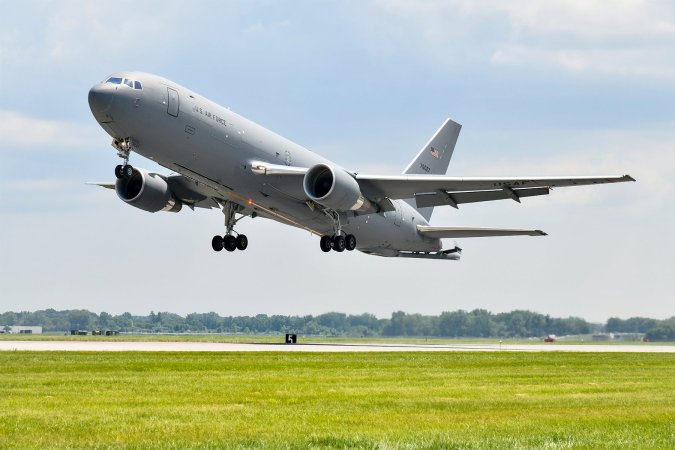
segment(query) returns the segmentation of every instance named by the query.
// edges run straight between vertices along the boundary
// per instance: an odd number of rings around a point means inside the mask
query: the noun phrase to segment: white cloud
[[[0,32],[0,63],[8,70],[20,72],[28,68],[42,68],[90,61],[93,54],[99,59],[117,58],[122,62],[128,60],[130,55],[149,52],[143,50],[148,42],[153,42],[153,55],[164,50],[175,33],[171,32],[180,20],[180,8],[170,3],[158,5],[154,8],[139,8],[135,2],[121,0],[115,3],[113,8],[100,2],[64,1],[40,4],[40,15],[17,6],[5,11],[5,23]],[[31,20],[24,19],[26,14],[31,15]]]
[[[424,52],[433,60],[455,65],[455,57],[473,58],[499,65],[550,66],[573,72],[590,72],[653,77],[675,77],[675,60],[672,56],[675,39],[675,9],[666,1],[626,0],[607,2],[580,0],[558,0],[540,1],[516,0],[507,2],[494,0],[477,1],[459,0],[440,2],[425,1],[417,2],[398,1],[375,1],[377,13],[383,13],[394,19],[399,30],[395,37],[417,43],[414,47]],[[468,42],[469,52],[459,42]]]
[[[558,67],[570,72],[593,72],[610,75],[625,75],[651,77],[675,77],[675,65],[672,60],[673,49],[667,47],[647,48],[613,48],[589,49],[579,48],[555,49],[517,44],[506,44],[500,46],[492,55],[491,62],[496,64]]]
[[[525,142],[528,148],[539,148],[543,151],[528,157],[521,154],[517,157],[509,156],[508,148],[503,152],[503,156],[496,159],[482,158],[472,161],[461,160],[462,170],[452,169],[452,175],[503,176],[518,175],[522,176],[611,175],[631,174],[638,182],[629,184],[629,188],[621,189],[622,197],[616,198],[617,188],[597,186],[556,189],[548,199],[527,199],[533,206],[546,207],[547,203],[554,204],[587,205],[597,204],[612,198],[614,203],[633,204],[642,209],[672,208],[675,195],[675,154],[672,150],[671,142],[675,141],[675,136],[672,132],[605,130],[586,132],[563,130],[540,130],[534,138],[528,142],[526,135],[533,135],[531,131],[510,134],[506,139],[516,142]],[[557,142],[557,149],[552,154],[543,150],[551,145],[546,142]]]
[[[21,179],[19,180],[9,180],[0,182],[0,188],[4,191],[12,191],[35,192],[59,190],[71,186],[75,183],[71,180],[53,179]]]
[[[0,110],[0,141],[2,152],[12,151],[10,146],[15,145],[25,147],[39,147],[45,150],[55,147],[81,147],[90,143],[100,137],[100,133],[94,133],[94,129],[90,127],[85,127],[78,124],[63,121],[37,118],[28,116],[14,111]]]

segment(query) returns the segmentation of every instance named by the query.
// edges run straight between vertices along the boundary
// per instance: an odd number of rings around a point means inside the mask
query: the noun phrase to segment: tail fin
[[[461,129],[461,125],[448,118],[432,137],[419,152],[413,161],[408,165],[402,174],[429,174],[444,175],[447,171],[452,154]],[[433,207],[427,207],[423,208],[416,208],[427,221],[429,220],[433,211]],[[406,200],[411,206],[416,207],[414,199]]]

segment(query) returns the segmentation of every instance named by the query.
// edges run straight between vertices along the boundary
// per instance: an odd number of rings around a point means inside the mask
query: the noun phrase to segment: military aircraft
[[[184,205],[190,208],[219,208],[224,213],[224,235],[214,236],[210,242],[214,251],[246,250],[248,238],[234,229],[243,217],[262,217],[304,229],[318,236],[321,250],[341,252],[355,250],[378,256],[458,260],[461,252],[457,245],[444,250],[441,239],[522,235],[545,236],[541,230],[434,226],[429,223],[434,206],[449,206],[458,208],[460,204],[508,199],[519,202],[522,198],[549,194],[550,188],[633,181],[631,176],[507,177],[488,178],[445,176],[461,127],[457,122],[447,119],[400,175],[373,175],[353,172],[165,78],[142,72],[119,72],[90,88],[87,101],[97,122],[112,138],[112,145],[124,162],[115,168],[116,181],[112,183],[92,183],[115,190],[121,200],[141,210],[179,212]],[[154,173],[128,164],[133,151],[175,172],[170,175]]]

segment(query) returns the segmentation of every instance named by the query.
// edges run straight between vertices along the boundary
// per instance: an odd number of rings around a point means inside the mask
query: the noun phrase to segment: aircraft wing
[[[102,187],[113,190],[115,189],[115,183],[113,182],[86,182],[85,185],[89,185]]]
[[[514,229],[488,228],[474,228],[452,227],[444,227],[417,225],[418,232],[425,236],[432,238],[460,238],[483,237],[512,236],[522,235],[533,236],[546,236],[546,233],[540,230]]]
[[[454,177],[430,175],[375,175],[357,174],[355,177],[367,197],[377,202],[385,198],[396,199],[415,198],[418,203],[418,207],[448,205],[456,207],[460,203],[478,202],[511,198],[517,201],[522,197],[548,194],[550,188],[636,181],[629,175],[622,175],[558,177]]]

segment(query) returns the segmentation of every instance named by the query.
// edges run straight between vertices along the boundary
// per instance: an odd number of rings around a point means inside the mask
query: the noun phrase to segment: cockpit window
[[[119,85],[123,84],[133,89],[140,90],[142,89],[142,85],[140,81],[119,77],[109,77],[106,81],[106,83],[116,84]]]

